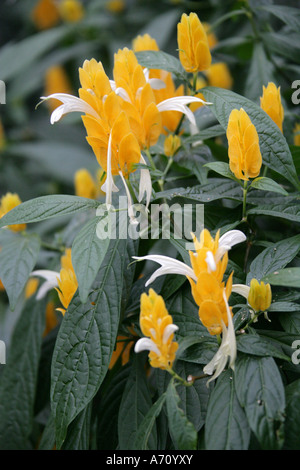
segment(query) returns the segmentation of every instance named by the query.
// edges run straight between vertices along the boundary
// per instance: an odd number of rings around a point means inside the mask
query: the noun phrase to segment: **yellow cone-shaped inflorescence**
[[[223,294],[225,288],[227,301],[230,297],[232,286],[232,272],[229,277],[226,284],[223,280],[228,261],[228,254],[220,249],[219,244],[219,231],[214,239],[206,228],[201,233],[199,241],[194,237],[195,252],[190,252],[191,265],[197,279],[197,282],[189,278],[192,290],[192,294],[196,303],[199,307],[199,317],[204,326],[206,327],[211,335],[221,334],[222,330],[222,323],[228,326],[227,308]]]
[[[170,134],[165,140],[164,143],[164,154],[168,157],[173,157],[174,155],[181,146],[181,140],[179,136],[177,135]]]
[[[4,216],[6,214],[11,210],[16,207],[22,202],[18,194],[9,192],[2,196],[2,197],[0,201],[0,218]],[[14,232],[18,232],[22,231],[26,229],[26,224],[17,224],[13,225],[9,225],[8,228]]]
[[[276,86],[273,82],[269,82],[267,87],[263,86],[263,94],[260,100],[260,105],[261,107],[277,125],[281,131],[283,131],[284,109],[281,100],[280,87],[276,87]]]
[[[235,109],[230,113],[227,130],[229,165],[231,170],[238,179],[247,181],[251,178],[255,178],[259,175],[262,163],[262,158],[259,143],[259,138],[255,127],[252,123],[248,115],[242,107],[240,110]]]
[[[58,6],[54,0],[39,0],[32,11],[32,19],[35,25],[38,29],[43,30],[48,29],[56,25],[60,20],[60,16]]]
[[[231,75],[230,70],[226,63],[222,62],[213,63],[205,73],[206,77],[207,77],[208,83],[211,86],[227,89],[231,89],[233,84],[233,80]]]
[[[90,172],[86,169],[82,168],[82,169],[77,170],[74,176],[74,177],[75,194],[78,196],[91,199],[95,199],[97,196],[97,186]]]
[[[165,303],[162,297],[156,293],[153,289],[149,289],[149,294],[143,293],[141,297],[140,323],[141,331],[146,338],[142,338],[136,343],[135,350],[137,352],[145,349],[150,351],[149,356],[150,363],[152,367],[164,369],[171,369],[175,358],[178,347],[178,343],[174,341],[174,332],[178,329],[172,322],[172,318],[165,306]]]
[[[252,279],[250,283],[250,289],[248,297],[248,302],[251,307],[256,311],[266,311],[270,307],[272,299],[272,294],[270,284],[266,284],[262,281],[260,282],[256,279]]]
[[[84,14],[84,9],[81,1],[77,0],[61,0],[58,6],[61,18],[66,22],[77,22],[81,20],[83,18]]]
[[[300,123],[296,123],[295,127],[294,128],[294,145],[300,146]]]
[[[57,280],[58,282],[58,288],[56,288],[60,301],[63,307],[56,309],[64,315],[78,287],[78,283],[72,263],[71,254],[71,249],[67,248],[64,254],[61,258],[61,268],[59,276]]]
[[[179,59],[184,69],[188,72],[196,72],[205,70],[209,68],[212,60],[209,46],[206,32],[196,13],[190,13],[189,17],[185,12],[182,16],[180,21],[177,26],[177,38],[179,53]]]

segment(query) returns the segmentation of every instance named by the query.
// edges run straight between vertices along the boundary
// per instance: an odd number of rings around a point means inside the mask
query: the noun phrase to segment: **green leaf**
[[[288,192],[280,185],[276,182],[270,178],[264,177],[257,177],[251,182],[250,187],[251,188],[279,193],[284,195],[288,195]]]
[[[3,370],[1,374],[0,387],[0,414],[1,418],[0,423],[0,446],[1,450],[27,450],[31,448],[29,439],[33,428],[34,408],[34,404],[42,338],[45,324],[45,302],[37,302],[33,296],[27,303],[15,327],[7,357],[6,365],[2,366]]]
[[[172,73],[181,79],[186,79],[186,74],[179,60],[175,57],[165,52],[161,51],[156,51],[150,50],[148,51],[141,51],[135,53],[138,60],[139,64],[150,69],[159,69],[167,71]]]
[[[227,178],[232,179],[235,181],[238,181],[234,175],[231,171],[229,167],[229,164],[225,162],[211,162],[204,165],[204,166]]]
[[[219,377],[209,399],[205,428],[205,442],[207,450],[248,450],[250,438],[250,429],[244,412],[239,403],[235,390],[235,377],[229,369]]]
[[[271,204],[269,205],[264,205],[253,208],[247,211],[247,215],[263,215],[285,219],[296,222],[300,223],[300,204],[295,205],[287,204]]]
[[[122,397],[131,369],[131,364],[127,363],[126,365],[119,369],[109,382],[109,388],[106,389],[106,393],[101,392],[101,399],[99,404],[95,408],[95,413],[97,417],[97,435],[96,437],[98,450],[116,450],[119,441],[118,436],[118,418],[120,405]]]
[[[6,150],[8,156],[12,158],[24,159],[24,161],[38,165],[39,171],[43,172],[43,174],[60,182],[67,183],[74,186],[74,175],[77,170],[81,168],[95,168],[95,162],[92,154],[86,146],[77,144],[73,142],[68,141],[66,136],[65,141],[56,141],[43,139],[42,141],[16,143],[10,144]],[[82,140],[84,143],[84,136]]]
[[[222,126],[227,130],[229,116],[232,110],[242,108],[246,111],[257,130],[263,161],[268,167],[279,174],[284,177],[298,189],[300,186],[298,177],[295,168],[289,147],[286,140],[276,124],[272,120],[258,105],[238,94],[231,91],[215,87],[207,87],[202,89],[202,92],[207,101],[214,103],[211,109]]]
[[[98,225],[100,222],[100,217],[95,217],[90,220],[80,231],[76,236],[72,245],[72,261],[79,287],[79,294],[82,302],[86,302],[89,292],[99,270],[109,246],[110,240],[107,236],[107,238],[100,239],[97,230]]]
[[[61,450],[90,450],[90,438],[91,422],[92,402],[90,402],[85,409],[81,411],[70,425],[68,429],[67,435]]]
[[[28,67],[55,45],[70,31],[72,27],[64,25],[63,26],[51,29],[51,30],[36,33],[16,43],[8,43],[1,49],[0,58],[1,79],[6,81],[16,76],[24,69]]]
[[[156,193],[155,198],[157,199],[161,198],[172,199],[176,197],[190,199],[202,203],[209,202],[225,198],[242,201],[242,191],[240,185],[233,181],[227,181],[223,179],[211,178],[207,184],[194,186],[195,187],[181,188],[177,188],[171,189]]]
[[[3,244],[0,253],[0,278],[4,285],[9,299],[10,307],[13,311],[24,289],[28,279],[36,263],[40,249],[40,238],[35,234],[28,234],[22,235],[18,234],[18,235],[13,236]]]
[[[259,280],[259,281],[275,271],[283,268],[296,257],[300,249],[300,235],[295,236],[273,244],[274,245],[263,250],[252,262],[247,277],[247,283],[248,285],[253,277]]]
[[[64,317],[59,330],[53,355],[52,366],[51,403],[52,411],[55,417],[57,449],[61,447],[66,436],[67,428],[72,421],[86,406],[96,394],[106,374],[114,347],[118,329],[121,304],[123,282],[124,258],[126,250],[127,240],[112,240],[86,303],[82,303],[77,291]]]
[[[248,355],[239,355],[235,365],[235,387],[239,402],[244,409],[250,427],[255,435],[263,450],[279,450],[284,442],[282,437],[284,422],[285,398],[284,389],[280,373],[273,358],[269,357],[255,357]]]
[[[139,428],[152,406],[151,396],[147,381],[145,369],[145,354],[139,353],[134,356],[132,367],[121,401],[118,422],[119,446],[120,450],[135,450],[135,442],[138,437]],[[156,449],[156,427],[152,431],[150,430],[151,435],[147,437],[148,448],[153,450]]]
[[[133,447],[136,450],[148,450],[148,441],[152,431],[156,419],[159,415],[165,402],[166,398],[166,393],[163,393],[153,405],[147,413],[140,425],[136,434],[136,435]]]
[[[199,133],[195,134],[189,136],[184,139],[184,144],[192,144],[196,142],[213,138],[218,137],[225,134],[224,128],[220,125],[218,124],[208,128],[202,129],[199,130]]]
[[[286,405],[285,432],[285,437],[284,450],[298,450],[300,446],[300,436],[299,432],[300,424],[300,379],[298,379],[286,386]]]
[[[261,356],[265,357],[270,356],[275,357],[281,359],[290,361],[290,357],[285,355],[280,349],[275,347],[271,342],[264,338],[263,338],[256,334],[244,334],[237,336],[237,349],[245,354]]]
[[[297,32],[290,32],[288,35],[279,33],[271,32],[262,33],[261,37],[264,43],[271,53],[282,56],[288,59],[293,62],[300,64],[300,41],[299,28]]]
[[[267,86],[270,81],[277,83],[274,78],[274,67],[272,63],[268,58],[262,43],[257,41],[254,45],[250,66],[247,76],[244,93],[247,98],[254,101],[258,100],[260,96],[262,96],[263,89],[263,85]]]
[[[275,5],[265,5],[258,8],[261,10],[267,11],[269,12],[281,20],[285,23],[292,29],[297,32],[299,31],[300,27],[300,13],[299,9],[284,5]]]
[[[167,396],[166,400],[167,408],[167,413],[169,425],[169,431],[176,450],[195,450],[197,443],[197,433],[194,426],[187,418],[185,414],[180,406],[180,399],[173,381],[171,381],[168,387],[166,392]]]
[[[99,205],[99,202],[91,199],[70,195],[52,195],[48,196],[42,196],[22,203],[14,208],[1,218],[0,223],[0,228],[9,225],[24,223],[30,223],[37,222],[54,217],[66,215],[85,210],[92,209],[96,210]]]
[[[282,269],[268,275],[263,278],[263,281],[272,285],[280,286],[295,287],[300,288],[300,267],[292,267],[288,268]]]

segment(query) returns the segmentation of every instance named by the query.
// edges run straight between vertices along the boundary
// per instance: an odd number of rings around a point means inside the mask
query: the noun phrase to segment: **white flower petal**
[[[205,260],[211,272],[212,271],[216,271],[217,268],[214,256],[212,252],[210,251],[208,251]]]
[[[247,299],[248,299],[250,288],[251,287],[246,285],[240,284],[233,284],[232,287],[232,292],[236,293],[242,296]]]
[[[134,349],[135,352],[138,353],[145,350],[152,351],[156,353],[159,357],[161,355],[160,351],[154,341],[148,338],[140,338],[136,343]]]
[[[99,117],[98,113],[86,102],[80,98],[75,96],[63,93],[55,93],[45,97],[41,97],[42,100],[56,99],[64,103],[61,105],[52,112],[50,120],[51,124],[53,124],[61,119],[62,116],[68,113],[73,112],[79,112],[91,115],[96,118],[100,118]]]
[[[166,88],[166,84],[163,80],[156,78],[150,78],[148,81],[152,89],[156,90],[160,90],[161,89]]]
[[[140,173],[139,194],[138,198],[139,202],[141,202],[145,192],[146,192],[146,207],[148,207],[151,199],[152,191],[152,185],[151,176],[149,170],[145,168],[145,169],[142,168]],[[142,155],[141,156],[140,163],[145,164],[146,164],[146,162]]]
[[[141,260],[148,260],[156,262],[160,264],[161,268],[157,269],[148,280],[145,285],[146,287],[154,281],[158,277],[165,274],[177,274],[186,276],[190,277],[197,282],[197,278],[191,267],[180,261],[167,256],[161,255],[147,255],[143,257],[133,257],[134,259]]]
[[[128,214],[130,219],[130,223],[136,225],[138,224],[138,220],[135,218],[133,210],[133,205],[131,195],[129,189],[127,185],[124,177],[121,171],[119,171],[119,174],[123,182],[127,196],[128,206]]]
[[[31,273],[31,276],[35,277],[36,276],[46,279],[46,282],[41,285],[37,292],[36,299],[39,300],[45,297],[47,293],[51,290],[56,287],[58,287],[58,282],[57,278],[59,278],[60,274],[61,273],[49,270],[36,270]]]
[[[111,206],[112,202],[112,192],[116,192],[119,190],[118,189],[114,183],[113,178],[111,171],[111,147],[112,133],[110,133],[108,145],[107,156],[107,177],[105,183],[101,186],[102,191],[106,193],[106,204],[107,206]]]
[[[127,92],[124,88],[120,87],[116,88],[115,91],[116,95],[120,96],[123,100],[128,102],[131,103],[130,97],[129,96]]]
[[[219,246],[224,246],[229,249],[233,247],[233,246],[246,240],[246,237],[244,233],[239,230],[230,230],[221,236],[219,240]]]
[[[162,340],[164,344],[167,343],[168,340],[173,333],[179,329],[178,326],[177,326],[173,324],[170,324],[166,326],[163,333],[163,337]]]

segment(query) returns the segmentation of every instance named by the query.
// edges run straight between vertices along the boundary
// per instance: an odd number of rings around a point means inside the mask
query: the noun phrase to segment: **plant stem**
[[[248,187],[247,185],[247,181],[245,179],[244,183],[243,192],[243,208],[242,219],[243,221],[247,221],[246,210],[246,203]]]
[[[193,381],[187,381],[185,380],[177,374],[174,370],[170,368],[171,369],[167,369],[168,371],[172,376],[175,379],[183,385],[187,387],[189,387],[193,385]]]

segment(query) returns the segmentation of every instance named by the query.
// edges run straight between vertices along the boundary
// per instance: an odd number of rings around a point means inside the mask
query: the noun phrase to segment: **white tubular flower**
[[[150,203],[152,191],[152,185],[151,176],[149,170],[146,168],[142,168],[140,171],[139,195],[138,198],[139,202],[141,202],[145,192],[146,194],[146,206],[148,209],[148,207]],[[146,164],[146,162],[142,155],[141,156],[140,164]]]
[[[141,261],[143,260],[147,260],[156,262],[160,264],[161,268],[157,269],[148,280],[145,285],[146,287],[154,281],[158,277],[167,274],[178,274],[190,277],[196,281],[197,279],[194,272],[191,267],[180,261],[163,255],[147,255],[143,257],[133,257],[133,258]]]
[[[213,104],[196,97],[188,96],[179,96],[177,97],[173,97],[165,100],[157,104],[157,108],[159,112],[168,111],[178,111],[186,115],[192,125],[196,125],[195,117],[193,113],[187,106],[189,104],[195,102],[204,104],[208,105]]]
[[[56,287],[58,287],[58,279],[61,273],[49,270],[36,270],[31,273],[32,274],[30,275],[34,277],[34,276],[41,277],[46,280],[41,286],[38,290],[36,297],[37,300],[40,300],[45,297],[47,293],[51,290]]]
[[[52,112],[50,119],[51,124],[53,124],[60,120],[63,115],[73,112],[77,112],[89,114],[96,118],[100,118],[99,117],[98,113],[85,101],[75,96],[69,94],[61,93],[55,93],[45,97],[40,97],[43,101],[51,99],[56,99],[64,103],[61,105]]]
[[[232,318],[227,299],[226,294],[224,289],[223,296],[226,306],[228,322],[228,326],[227,329],[223,321],[222,337],[222,341],[220,346],[217,352],[210,362],[203,369],[204,373],[209,375],[213,374],[211,378],[207,381],[207,385],[213,380],[217,378],[225,368],[229,359],[229,367],[234,370],[234,365],[236,358],[237,351],[236,346],[236,340],[234,328]]]

